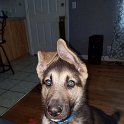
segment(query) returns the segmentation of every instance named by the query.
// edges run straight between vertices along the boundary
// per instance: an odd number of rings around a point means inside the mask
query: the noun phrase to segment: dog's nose
[[[59,116],[62,112],[62,107],[58,106],[48,106],[48,111],[49,115],[54,116],[54,117]]]

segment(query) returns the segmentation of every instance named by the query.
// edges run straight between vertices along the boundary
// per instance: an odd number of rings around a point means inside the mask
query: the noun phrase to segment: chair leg
[[[14,71],[9,60],[4,48],[1,44],[0,47],[1,47],[4,54],[6,58],[8,65],[14,75]],[[4,66],[3,61],[2,62],[3,66],[3,72],[5,70]],[[2,60],[2,57],[1,59]]]
[[[0,55],[0,66],[1,66],[3,71],[5,71],[5,68],[3,63],[1,53]]]

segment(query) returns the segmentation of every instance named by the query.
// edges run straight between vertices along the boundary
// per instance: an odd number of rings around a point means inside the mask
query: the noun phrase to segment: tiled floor
[[[37,57],[35,56],[27,56],[20,59],[13,61],[12,64],[13,68],[15,72],[14,76],[11,71],[6,72],[4,73],[0,73],[0,115],[2,115],[14,105],[30,91],[39,83],[39,79],[37,78],[36,69],[37,61]]]

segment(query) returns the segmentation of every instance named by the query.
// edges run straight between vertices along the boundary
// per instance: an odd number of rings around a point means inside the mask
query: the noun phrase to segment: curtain
[[[109,56],[111,58],[122,60],[124,60],[124,0],[117,0],[117,2],[116,6],[117,6],[116,10],[116,14],[114,24],[113,40],[112,44],[111,45],[111,50]]]

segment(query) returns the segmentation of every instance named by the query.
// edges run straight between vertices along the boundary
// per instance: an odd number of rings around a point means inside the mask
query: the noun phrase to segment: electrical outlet
[[[76,9],[76,2],[72,2],[72,9]]]

